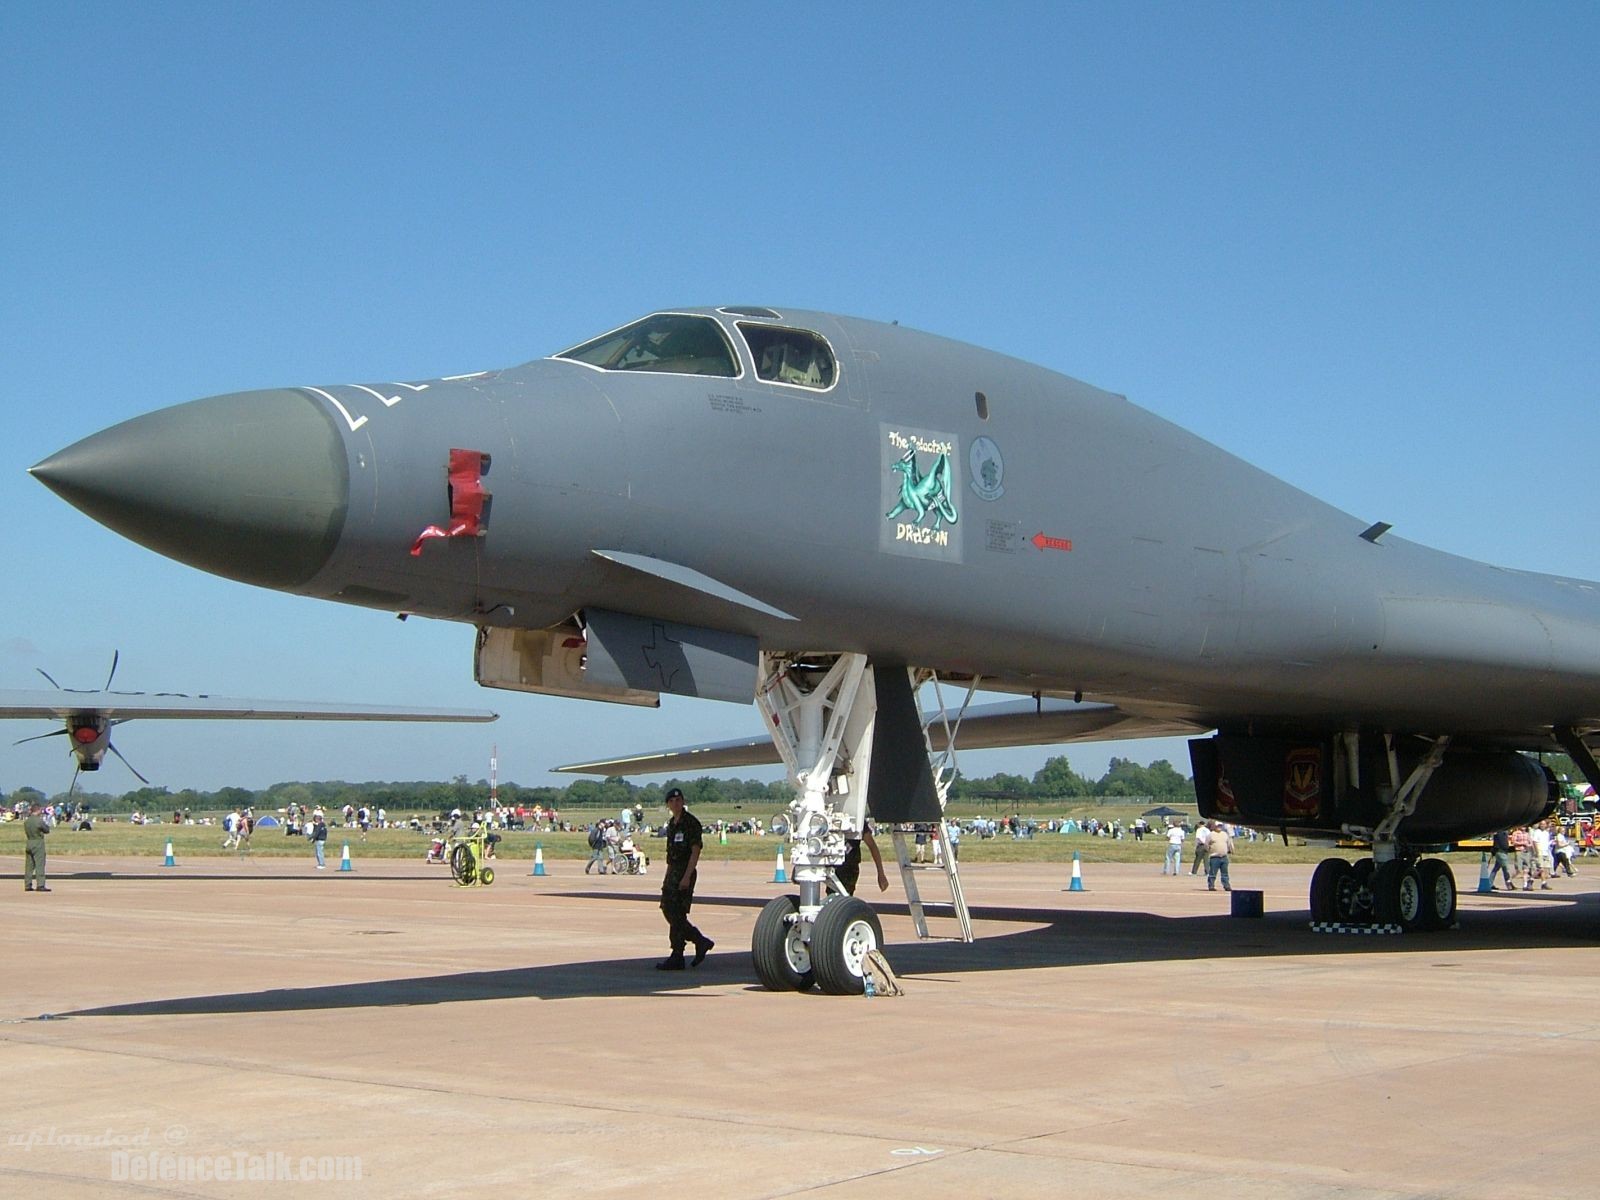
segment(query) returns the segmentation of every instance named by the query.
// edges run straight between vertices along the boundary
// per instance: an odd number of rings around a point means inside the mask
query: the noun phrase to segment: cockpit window
[[[833,387],[837,372],[835,358],[827,342],[819,335],[809,331],[740,322],[737,327],[750,349],[758,377],[763,380],[823,390]]]
[[[554,356],[607,370],[660,372],[736,378],[739,372],[733,351],[720,325],[711,318],[691,315],[655,314]]]
[[[782,315],[778,312],[767,307],[749,306],[736,307],[732,306],[718,307],[718,312],[735,316],[767,319],[776,321],[782,319]]]

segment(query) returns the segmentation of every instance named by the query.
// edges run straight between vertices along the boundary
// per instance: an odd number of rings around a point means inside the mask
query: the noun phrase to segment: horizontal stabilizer
[[[335,721],[490,722],[499,718],[493,711],[473,709],[445,709],[241,699],[200,695],[125,693],[97,691],[0,691],[0,719],[40,718],[57,720],[92,712],[119,721],[139,719],[295,720]]]
[[[1172,736],[1192,736],[1209,732],[1207,727],[1180,719],[1136,716],[1110,704],[1051,699],[1036,702],[1030,699],[973,707],[966,713],[957,736],[958,749],[969,750]],[[556,767],[555,771],[606,776],[629,776],[665,773],[692,775],[704,771],[776,764],[781,761],[772,740],[766,736],[677,748]],[[945,748],[944,723],[935,721],[930,731],[935,751]]]

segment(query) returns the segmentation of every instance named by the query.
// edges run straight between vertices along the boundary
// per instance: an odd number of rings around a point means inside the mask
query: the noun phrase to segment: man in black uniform
[[[854,894],[861,870],[861,854],[863,841],[869,851],[877,871],[878,886],[880,891],[887,890],[889,881],[885,871],[881,854],[874,837],[870,822],[864,822],[861,838],[847,839],[845,860],[835,871],[836,877],[849,894]]]
[[[696,949],[691,965],[699,966],[713,946],[713,941],[702,934],[689,920],[698,863],[703,845],[702,824],[687,808],[681,789],[672,788],[664,799],[671,815],[666,827],[666,863],[660,905],[668,924],[671,950],[669,957],[656,964],[658,970],[682,970],[686,966],[684,955],[686,944],[692,941]]]

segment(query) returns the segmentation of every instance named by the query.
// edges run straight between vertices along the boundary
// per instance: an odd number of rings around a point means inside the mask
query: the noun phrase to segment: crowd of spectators
[[[1492,840],[1494,862],[1490,877],[1490,887],[1495,887],[1495,879],[1503,879],[1503,890],[1533,890],[1536,883],[1541,890],[1553,890],[1554,880],[1560,876],[1574,877],[1577,873],[1574,863],[1575,858],[1600,855],[1596,842],[1600,831],[1592,814],[1568,822],[1553,819],[1496,833]]]
[[[1557,876],[1574,876],[1576,859],[1600,856],[1600,813],[1585,812],[1557,817],[1494,835],[1497,875],[1519,890],[1549,889]],[[951,830],[983,840],[1005,837],[1028,841],[1042,834],[1082,834],[1099,838],[1145,840],[1147,835],[1165,847],[1169,830],[1176,826],[1189,836],[1196,825],[1182,816],[1166,817],[1158,826],[1142,816],[1130,821],[1066,817],[1039,818],[1014,814],[995,818],[980,816],[949,821]],[[641,806],[622,809],[616,817],[576,823],[552,808],[493,805],[472,810],[469,821],[481,830],[497,833],[520,830],[542,833],[614,830],[620,838],[659,836],[659,830],[646,823]],[[384,807],[347,804],[334,815],[364,839],[369,830],[399,829],[439,835],[450,832],[451,819],[447,815],[392,817]],[[126,819],[132,824],[221,825],[228,848],[237,848],[257,827],[252,810],[240,807],[219,819],[175,809],[169,816],[134,811]],[[68,800],[43,805],[44,816],[56,827],[91,830],[95,821],[115,822],[116,815],[90,812],[87,807]],[[720,837],[723,833],[786,836],[788,829],[781,811],[768,821],[755,817],[706,822],[708,836]],[[288,836],[302,836],[323,809],[291,803],[281,811],[283,832]],[[1275,833],[1244,826],[1224,826],[1236,842],[1275,841]],[[28,801],[15,800],[0,807],[0,824],[26,816]]]

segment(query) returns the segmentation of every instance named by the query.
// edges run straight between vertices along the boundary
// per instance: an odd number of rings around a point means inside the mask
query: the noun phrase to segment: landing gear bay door
[[[543,630],[480,628],[475,663],[475,680],[484,686],[646,706],[658,706],[661,692],[747,704],[754,698],[758,649],[755,638],[723,631],[590,608],[577,620]]]

